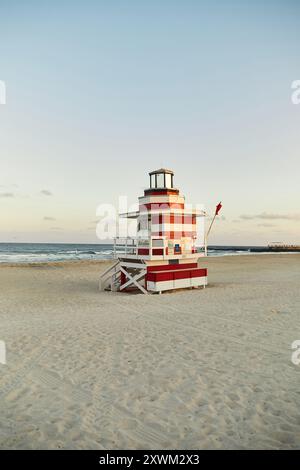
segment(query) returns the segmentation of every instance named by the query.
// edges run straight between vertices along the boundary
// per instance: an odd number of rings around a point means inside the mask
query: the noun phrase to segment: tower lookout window
[[[165,178],[164,179],[165,175],[164,173],[163,173],[159,174],[157,174],[156,177],[156,187],[159,188],[164,188],[165,186],[165,180],[164,182]]]
[[[165,171],[161,170],[163,171],[156,171],[152,173],[150,173],[150,188],[153,189],[169,188],[173,188],[173,173],[167,170]]]
[[[165,187],[170,188],[174,187],[173,186],[173,175],[169,174],[165,174]]]

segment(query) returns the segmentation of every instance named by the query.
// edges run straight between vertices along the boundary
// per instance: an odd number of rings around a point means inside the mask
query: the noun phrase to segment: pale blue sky
[[[94,227],[96,207],[102,203],[114,203],[119,195],[127,194],[132,204],[148,183],[148,171],[164,166],[175,170],[175,182],[191,203],[204,203],[210,212],[219,200],[223,201],[223,217],[212,232],[211,243],[228,244],[265,244],[271,241],[300,242],[299,138],[300,106],[291,103],[291,82],[300,78],[300,1],[267,1],[174,1],[32,1],[0,0],[0,80],[5,80],[7,91],[6,105],[0,105],[0,241],[48,241],[97,242]]]

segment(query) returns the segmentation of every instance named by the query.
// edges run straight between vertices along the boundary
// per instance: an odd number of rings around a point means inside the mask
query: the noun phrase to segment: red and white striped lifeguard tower
[[[139,211],[119,215],[123,218],[137,219],[137,232],[135,237],[115,238],[114,253],[118,261],[101,276],[100,285],[101,290],[127,291],[133,288],[138,289],[146,294],[181,288],[205,287],[207,283],[207,269],[199,267],[199,259],[205,253],[197,253],[196,244],[197,232],[196,227],[197,217],[204,217],[206,213],[202,210],[190,209],[185,208],[185,199],[174,186],[173,181],[174,175],[173,171],[163,168],[149,173],[150,179],[150,186],[139,199]],[[204,248],[205,240],[203,229],[203,239],[200,243]]]

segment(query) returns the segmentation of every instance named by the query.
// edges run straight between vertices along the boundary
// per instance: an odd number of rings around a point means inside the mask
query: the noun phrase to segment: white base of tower
[[[155,282],[147,281],[147,290],[153,292],[158,292],[176,289],[181,289],[186,288],[206,286],[207,284],[207,277],[198,277],[200,278],[180,279],[171,281]]]
[[[100,282],[100,290],[106,290],[126,292],[134,290],[140,290],[143,294],[154,293],[177,289],[204,287],[207,285],[207,269],[199,268],[198,264],[191,258],[188,263],[168,264],[163,264],[155,262],[144,262],[121,259],[108,270],[102,274]]]

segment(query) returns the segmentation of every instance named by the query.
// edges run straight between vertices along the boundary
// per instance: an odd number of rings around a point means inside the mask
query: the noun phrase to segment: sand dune
[[[0,339],[7,343],[7,365],[0,365],[0,449],[84,449],[129,448],[250,449],[291,449],[300,448],[300,367],[291,363],[291,343],[300,337],[300,257],[296,255],[262,255],[210,258],[203,263],[209,267],[209,286],[204,290],[183,291],[149,296],[97,291],[99,274],[108,264],[104,262],[80,262],[16,267],[0,266]]]

